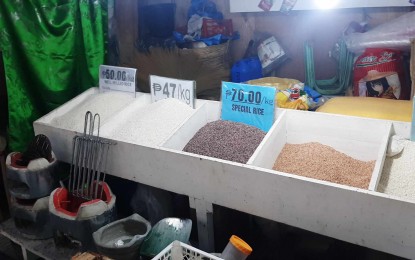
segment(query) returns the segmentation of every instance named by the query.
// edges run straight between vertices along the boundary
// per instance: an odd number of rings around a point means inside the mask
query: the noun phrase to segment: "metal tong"
[[[100,123],[100,118],[99,114],[92,115],[91,111],[87,111],[85,115],[84,130],[83,135],[77,135],[73,138],[72,149],[72,161],[70,169],[69,182],[69,191],[73,196],[82,198],[87,200],[102,199],[103,189],[103,184],[105,180],[106,173],[105,172],[110,145],[115,144],[99,137]],[[96,135],[94,135],[96,126],[97,126]]]

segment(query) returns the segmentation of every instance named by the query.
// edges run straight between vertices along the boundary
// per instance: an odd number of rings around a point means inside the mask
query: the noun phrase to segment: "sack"
[[[387,49],[366,49],[364,53],[360,56],[357,59],[354,66],[353,96],[357,96],[378,97],[390,99],[409,99],[409,93],[408,89],[404,84],[404,77],[403,58],[401,52],[399,51]]]

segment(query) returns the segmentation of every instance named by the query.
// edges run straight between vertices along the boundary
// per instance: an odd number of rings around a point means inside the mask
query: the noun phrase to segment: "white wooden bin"
[[[165,142],[161,144],[162,147],[175,150],[182,151],[186,145],[202,127],[211,122],[221,119],[221,103],[216,101],[206,101],[206,104],[202,107],[195,113],[174,132]],[[274,118],[276,120],[283,115],[285,110],[281,109],[276,109]],[[270,131],[269,131],[266,136],[270,134]],[[264,142],[267,138],[264,138],[263,141]]]
[[[370,190],[365,190],[283,173],[271,170],[272,164],[279,152],[274,143],[280,133],[287,142],[301,142],[318,141],[352,156],[362,156],[356,159],[377,159],[376,168],[380,168],[387,138],[391,133],[409,137],[410,124],[406,123],[300,111],[286,110],[285,115],[280,112],[276,122],[247,164],[243,164],[182,152],[181,150],[194,133],[207,122],[220,119],[220,102],[209,102],[203,108],[197,111],[160,147],[148,147],[120,141],[111,149],[107,164],[108,173],[123,178],[174,192],[211,203],[234,209],[338,239],[404,257],[415,259],[415,203]],[[71,143],[75,132],[50,125],[50,121],[60,110],[77,104],[76,100],[72,100],[35,122],[35,133],[48,135],[60,160],[69,162],[71,157]],[[203,114],[204,120],[197,119],[196,114]],[[372,180],[371,187],[377,186]],[[274,153],[267,157],[267,152]],[[393,127],[391,132],[390,126],[392,122]],[[75,99],[81,98],[84,93]]]
[[[248,162],[249,164],[269,169],[272,169],[275,161],[286,143],[293,144],[301,144],[311,142],[317,142],[331,147],[355,159],[365,161],[376,161],[369,186],[369,190],[376,190],[382,170],[389,138],[392,130],[392,124],[386,121],[366,119],[355,117],[347,117],[329,114],[313,113],[291,110],[285,110],[270,130],[268,134]],[[322,181],[329,185],[334,185],[334,183]],[[311,181],[315,181],[314,179],[306,178]]]
[[[108,120],[106,124],[101,128],[100,136],[110,139],[118,141],[126,141],[121,138],[114,136],[111,133],[119,127],[123,125],[133,119],[137,114],[141,112],[140,109],[145,105],[149,105],[151,102],[151,98],[150,94],[142,94],[143,98],[138,99],[131,104],[120,113]],[[196,114],[198,115],[205,112],[205,108],[206,100],[195,100],[195,108],[192,114],[182,122],[179,122],[178,126],[169,134],[171,135],[176,133],[178,128],[183,124],[187,122]],[[171,136],[167,136],[164,140],[160,140],[159,144],[155,145],[157,147],[164,143]],[[144,97],[146,101],[145,104],[142,101]],[[139,143],[133,143],[135,144],[142,145]],[[158,131],[155,128],[154,131]]]
[[[220,119],[221,115],[221,107],[219,102],[215,102],[209,101],[195,113],[174,132],[161,146],[167,148],[182,151],[185,146],[196,133],[200,129],[208,123],[215,121]]]
[[[53,122],[54,119],[63,115],[76,108],[80,104],[86,100],[99,93],[99,88],[90,88],[61,106],[40,118],[34,121],[33,125],[35,134],[44,134],[50,139],[53,151],[59,160],[69,163],[71,162],[72,150],[72,141],[74,136],[83,132],[84,131],[78,131],[62,126],[55,125]],[[135,102],[139,102],[145,104],[151,103],[151,99],[150,96],[143,93],[137,93]],[[122,109],[118,111],[114,111],[113,117],[121,113]],[[79,120],[84,123],[84,116],[80,116]],[[101,127],[107,122],[101,121]],[[96,113],[99,111],[92,111],[91,112]]]

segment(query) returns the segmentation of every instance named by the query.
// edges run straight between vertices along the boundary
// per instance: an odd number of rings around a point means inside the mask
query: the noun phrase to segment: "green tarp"
[[[9,148],[13,151],[24,151],[34,135],[32,124],[38,118],[64,103],[81,92],[91,87],[98,85],[98,73],[99,65],[104,64],[108,23],[107,18],[107,0],[0,0],[0,48],[3,52],[3,59],[5,67],[8,96],[9,120]]]

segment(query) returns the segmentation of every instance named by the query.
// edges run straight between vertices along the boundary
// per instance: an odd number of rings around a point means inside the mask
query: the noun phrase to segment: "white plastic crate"
[[[191,246],[186,244],[179,241],[174,241],[169,245],[162,251],[151,260],[223,260],[223,259],[207,253]]]

